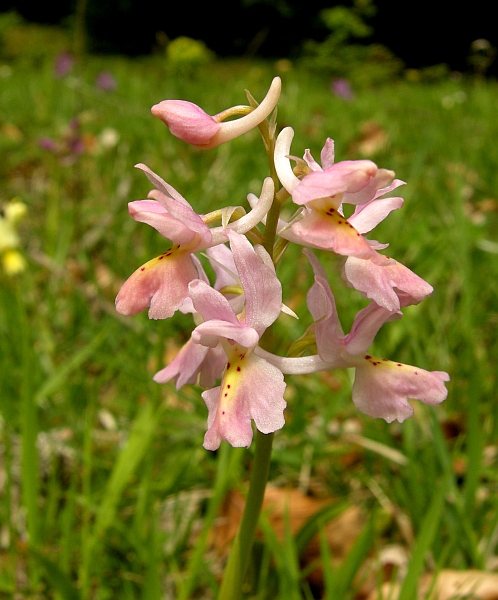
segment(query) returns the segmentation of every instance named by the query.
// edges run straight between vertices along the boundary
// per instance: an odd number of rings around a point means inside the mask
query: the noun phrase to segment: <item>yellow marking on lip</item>
[[[224,415],[230,403],[239,381],[244,372],[244,364],[248,353],[248,349],[241,346],[236,345],[232,350],[228,360],[221,386],[219,411],[221,415]]]

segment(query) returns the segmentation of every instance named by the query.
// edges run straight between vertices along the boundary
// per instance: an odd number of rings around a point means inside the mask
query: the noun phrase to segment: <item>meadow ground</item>
[[[272,532],[269,515],[263,519],[263,540],[257,547],[262,567],[251,593],[253,598],[359,598],[369,577],[377,583],[406,574],[401,599],[414,599],[420,574],[445,569],[498,569],[498,423],[496,405],[498,342],[498,150],[497,83],[460,78],[425,84],[402,81],[359,92],[350,102],[331,93],[329,81],[293,68],[281,74],[273,64],[219,63],[187,79],[169,74],[159,59],[135,60],[93,57],[64,77],[54,77],[53,63],[2,65],[0,110],[1,202],[22,199],[28,212],[18,228],[27,268],[17,276],[0,275],[0,598],[160,599],[215,598],[224,551],[213,545],[211,531],[227,491],[244,489],[253,452],[224,446],[216,454],[202,449],[207,413],[198,388],[155,384],[151,378],[189,337],[192,318],[180,314],[167,321],[150,321],[146,314],[123,318],[114,311],[114,298],[124,280],[141,264],[164,251],[169,243],[151,228],[128,217],[127,201],[145,198],[151,185],[133,165],[142,161],[182,193],[199,213],[223,206],[244,204],[248,192],[258,193],[268,168],[257,131],[210,152],[194,151],[175,138],[150,113],[150,107],[165,98],[183,98],[199,104],[210,114],[246,101],[244,88],[261,100],[273,75],[280,74],[284,84],[277,124],[295,128],[294,154],[309,148],[317,158],[327,135],[335,139],[337,160],[369,157],[408,183],[399,191],[406,204],[376,228],[374,238],[391,243],[388,252],[432,284],[436,291],[420,305],[406,309],[402,320],[385,326],[375,341],[374,354],[451,374],[448,400],[433,409],[417,403],[412,420],[391,424],[359,414],[351,402],[351,373],[345,371],[288,378],[286,426],[276,434],[270,480],[277,489],[298,490],[310,498],[330,500],[332,506],[292,537],[288,518],[283,540]],[[282,348],[310,325],[304,306],[312,275],[299,249],[279,269],[285,301],[303,320],[279,319]],[[356,543],[333,549],[327,542],[326,522],[353,507],[358,509]],[[329,261],[330,274],[345,332],[364,301],[340,282],[340,261]],[[315,531],[320,531],[316,562],[304,568],[298,557]],[[113,75],[115,90],[95,86],[96,78],[103,69]],[[387,548],[395,548],[397,567],[381,568]],[[308,582],[306,575],[323,562],[320,584]]]

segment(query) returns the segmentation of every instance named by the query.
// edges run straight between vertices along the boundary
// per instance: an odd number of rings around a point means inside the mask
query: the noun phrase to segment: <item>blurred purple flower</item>
[[[85,141],[82,135],[80,122],[77,118],[73,118],[70,122],[66,130],[58,140],[47,137],[41,137],[38,143],[41,148],[57,155],[61,164],[65,166],[74,164],[77,160],[79,155],[85,152]]]
[[[117,87],[117,81],[110,72],[106,71],[101,71],[97,76],[95,84],[96,87],[104,91],[114,91]]]
[[[351,87],[349,81],[343,78],[337,78],[332,81],[331,85],[331,89],[333,93],[337,96],[349,101],[353,100],[355,96]]]
[[[44,137],[39,140],[39,146],[43,149],[51,152],[55,152],[58,150],[58,146],[56,141],[51,138],[45,137]]]
[[[62,78],[68,74],[71,70],[74,64],[74,59],[72,55],[66,52],[61,54],[56,57],[54,67],[54,76],[58,78]]]

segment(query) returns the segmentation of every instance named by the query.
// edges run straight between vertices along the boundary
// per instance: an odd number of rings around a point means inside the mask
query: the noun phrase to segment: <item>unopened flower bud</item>
[[[221,127],[221,124],[216,121],[198,106],[188,101],[176,100],[165,100],[152,107],[151,111],[154,116],[162,120],[167,126],[172,134],[182,140],[195,146],[208,144]]]
[[[260,124],[274,109],[279,99],[281,88],[281,78],[275,77],[267,94],[261,103],[252,111],[248,106],[243,109],[251,111],[240,118],[223,123],[221,120],[241,114],[239,106],[224,111],[213,117],[209,115],[198,106],[190,102],[179,100],[165,100],[152,107],[151,111],[154,116],[161,119],[167,126],[172,134],[180,139],[201,149],[211,149],[242,135]]]

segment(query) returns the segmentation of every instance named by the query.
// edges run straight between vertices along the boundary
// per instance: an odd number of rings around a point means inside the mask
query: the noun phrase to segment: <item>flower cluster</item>
[[[294,132],[289,126],[276,135],[275,109],[280,93],[280,78],[275,78],[265,99],[259,104],[248,94],[250,106],[230,108],[212,118],[193,103],[169,99],[151,108],[153,115],[163,120],[173,135],[198,148],[211,149],[259,126],[276,177],[265,179],[259,199],[249,193],[250,212],[232,206],[204,215],[197,214],[185,198],[143,164],[138,165],[154,187],[147,199],[129,202],[129,213],[135,220],[148,224],[173,243],[169,249],[138,268],[123,285],[115,301],[119,313],[132,316],[146,309],[151,319],[169,319],[177,310],[193,314],[194,326],[190,338],[173,361],[153,377],[158,383],[175,382],[177,387],[198,383],[207,390],[201,393],[209,412],[204,447],[215,451],[224,439],[234,446],[250,446],[253,434],[252,421],[261,433],[271,433],[284,426],[284,375],[309,373],[331,369],[354,368],[353,402],[362,413],[391,422],[413,416],[413,408],[407,399],[416,399],[433,406],[446,399],[448,374],[437,371],[430,372],[367,353],[381,325],[402,317],[401,308],[420,303],[434,288],[399,262],[380,253],[388,245],[364,237],[404,201],[389,194],[404,183],[369,160],[335,162],[333,141],[327,138],[318,163],[307,149],[302,160],[291,155],[290,150]],[[313,322],[299,346],[299,354],[285,357],[272,353],[262,337],[283,312],[294,314],[282,303],[282,288],[274,264],[281,259],[289,242],[301,245],[315,276],[307,297],[307,305]],[[326,271],[312,249],[335,253],[344,257],[343,276],[347,285],[359,291],[370,302],[357,315],[348,335],[342,330]],[[295,213],[287,222],[279,216],[284,202],[295,205]],[[201,264],[199,252],[210,262],[214,276],[212,283]],[[234,115],[241,118],[223,122]],[[348,203],[355,208],[343,210]]]

